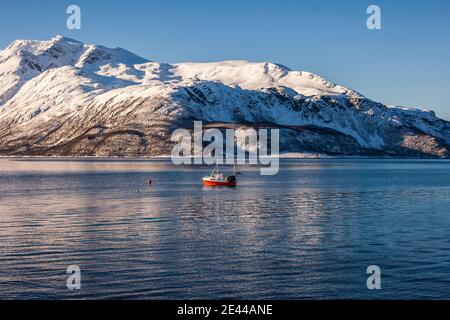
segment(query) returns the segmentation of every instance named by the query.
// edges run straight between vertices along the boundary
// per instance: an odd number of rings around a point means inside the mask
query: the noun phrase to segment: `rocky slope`
[[[433,112],[397,107],[388,107],[373,101],[350,89],[331,83],[312,73],[293,71],[281,65],[270,63],[255,63],[244,61],[228,61],[213,63],[197,63],[167,64],[148,61],[120,48],[110,49],[99,46],[83,44],[77,41],[58,36],[48,41],[15,41],[0,53],[0,155],[91,156],[142,156],[169,155],[173,144],[170,140],[171,133],[177,128],[192,128],[194,119],[222,127],[231,126],[280,128],[281,152],[312,152],[345,155],[377,155],[425,157],[450,157],[450,123],[436,117]]]

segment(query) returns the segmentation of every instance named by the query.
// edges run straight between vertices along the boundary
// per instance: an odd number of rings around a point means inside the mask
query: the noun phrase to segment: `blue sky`
[[[57,0],[35,1],[1,0],[0,21],[0,48],[4,48],[14,39],[49,39],[58,33],[84,42],[114,47],[120,46],[151,60],[166,62],[199,61],[215,61],[227,59],[240,59],[277,62],[294,69],[314,72],[331,81],[348,86],[380,102],[435,110],[440,116],[450,120],[450,1],[444,0],[417,1],[397,0],[381,1],[341,0],[337,1],[261,0],[257,1],[243,0],[129,0],[125,1],[107,0],[73,1]],[[382,12],[382,30],[371,31],[366,28],[366,9],[371,4],[380,5]],[[78,4],[82,11],[82,29],[73,31],[66,28],[66,7],[71,4]]]

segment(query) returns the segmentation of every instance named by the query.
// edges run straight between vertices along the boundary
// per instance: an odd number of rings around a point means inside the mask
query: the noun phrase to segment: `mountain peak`
[[[66,37],[62,35],[58,34],[49,41],[56,42],[64,42],[77,43],[81,43],[80,41],[70,38]]]

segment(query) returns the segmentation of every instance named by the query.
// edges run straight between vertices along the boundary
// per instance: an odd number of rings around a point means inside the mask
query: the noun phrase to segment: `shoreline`
[[[141,161],[164,160],[171,160],[171,156],[0,156],[0,160],[56,160],[67,161],[72,160],[77,161],[81,161],[85,160],[90,161],[104,161],[108,160],[113,161]],[[428,157],[408,157],[386,156],[369,156],[353,155],[355,156],[347,155],[333,155],[301,153],[288,153],[284,154],[280,154],[278,158],[281,160],[331,160],[346,159],[350,160],[354,159],[361,160],[450,160],[450,158]],[[267,156],[263,159],[274,158],[276,157]],[[191,157],[189,158],[193,159],[195,158]]]

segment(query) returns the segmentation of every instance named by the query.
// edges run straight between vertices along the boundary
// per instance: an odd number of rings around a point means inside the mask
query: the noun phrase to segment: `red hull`
[[[206,186],[235,186],[238,184],[235,182],[217,181],[209,180],[205,180],[204,178],[203,183]]]

